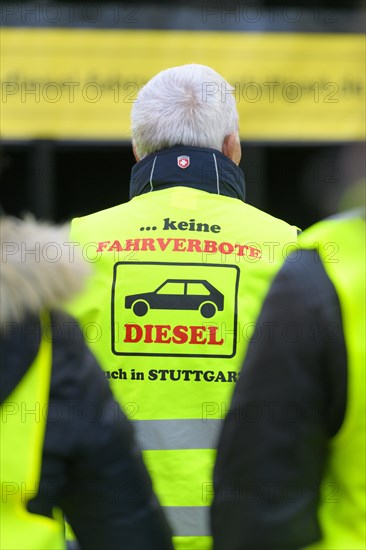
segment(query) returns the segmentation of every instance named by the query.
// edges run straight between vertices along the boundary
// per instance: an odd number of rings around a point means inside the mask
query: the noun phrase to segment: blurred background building
[[[185,63],[209,64],[234,85],[239,115],[243,151],[242,166],[246,177],[248,202],[303,228],[338,209],[341,198],[351,185],[365,179],[364,137],[365,129],[365,3],[353,0],[281,1],[167,1],[123,2],[39,1],[3,1],[1,5],[1,202],[8,213],[18,215],[28,210],[41,217],[59,221],[128,201],[130,169],[134,163],[130,140],[130,109],[140,87],[160,70]],[[224,102],[226,90],[212,90],[207,84],[206,93],[220,93]]]

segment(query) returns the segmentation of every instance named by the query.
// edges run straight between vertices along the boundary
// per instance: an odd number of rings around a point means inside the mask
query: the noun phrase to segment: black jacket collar
[[[189,187],[242,200],[245,201],[245,188],[244,175],[241,169],[227,157],[217,150],[213,149],[178,145],[173,147],[161,150],[146,157],[135,165],[132,170],[130,185],[130,198],[153,191],[164,189],[175,186],[182,186]],[[183,160],[183,165],[189,161],[189,165],[185,168],[180,167],[178,163],[179,157],[188,157]]]

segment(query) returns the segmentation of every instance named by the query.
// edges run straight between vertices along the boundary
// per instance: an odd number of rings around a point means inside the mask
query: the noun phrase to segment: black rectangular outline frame
[[[122,261],[114,263],[113,272],[113,279],[111,295],[111,350],[114,355],[121,356],[144,356],[149,357],[153,356],[166,357],[194,357],[217,358],[231,358],[236,355],[237,341],[237,319],[238,297],[238,292],[240,276],[240,269],[238,266],[231,264],[227,265],[217,264],[173,262],[127,262]],[[114,322],[115,314],[115,291],[117,267],[120,265],[159,265],[190,266],[200,267],[205,266],[209,267],[232,268],[237,270],[235,289],[234,327],[233,340],[233,352],[229,355],[194,354],[160,353],[119,352],[115,350],[114,342],[115,334]]]

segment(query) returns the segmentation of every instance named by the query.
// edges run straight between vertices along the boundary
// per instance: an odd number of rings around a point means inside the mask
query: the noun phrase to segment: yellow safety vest
[[[333,283],[340,301],[347,356],[348,380],[347,403],[344,421],[338,433],[332,439],[329,445],[328,458],[320,495],[318,514],[323,537],[320,542],[309,547],[313,549],[357,550],[366,548],[366,429],[365,416],[366,404],[365,307],[365,267],[366,263],[365,252],[365,219],[360,214],[336,217],[319,223],[303,234],[300,239],[301,246],[305,248],[315,248],[318,252],[328,275]]]
[[[6,400],[1,405],[1,438],[0,469],[1,483],[0,548],[6,550],[60,550],[65,548],[62,517],[60,510],[54,510],[54,519],[28,512],[27,503],[37,495],[41,471],[42,453],[47,416],[52,360],[52,343],[46,339],[42,338],[38,354],[24,376]],[[42,321],[42,329],[50,321],[45,314]]]
[[[286,255],[297,246],[297,229],[236,199],[179,186],[141,195],[122,205],[73,221],[70,240],[80,243],[84,259],[94,263],[95,273],[83,295],[72,304],[71,312],[78,318],[87,341],[103,367],[115,395],[136,426],[145,462],[153,479],[154,487],[171,523],[177,548],[204,549],[210,547],[209,510],[213,492],[212,475],[217,437],[230,402],[231,393],[264,296],[271,280]]]

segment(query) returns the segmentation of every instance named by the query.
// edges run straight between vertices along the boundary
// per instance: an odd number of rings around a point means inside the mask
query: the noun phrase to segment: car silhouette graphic
[[[125,297],[125,308],[133,310],[134,314],[140,317],[144,316],[151,309],[182,310],[198,310],[204,318],[210,318],[214,316],[217,311],[222,311],[224,307],[224,298],[223,294],[207,281],[196,279],[189,280],[185,279],[168,279],[152,292],[149,292],[131,295]]]

